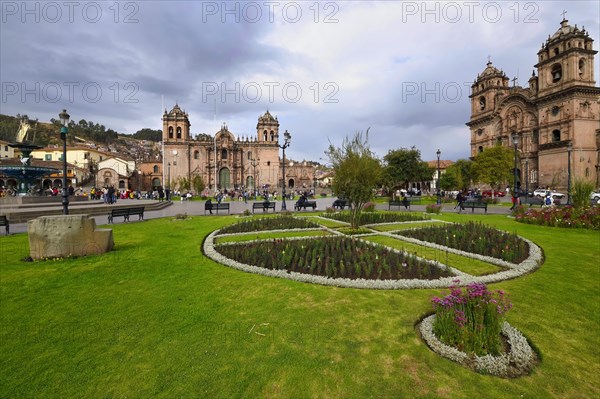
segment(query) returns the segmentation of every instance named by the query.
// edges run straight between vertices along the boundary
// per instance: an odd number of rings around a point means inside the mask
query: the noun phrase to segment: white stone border
[[[507,339],[510,347],[509,351],[498,356],[489,355],[481,356],[473,355],[472,357],[465,353],[438,340],[433,331],[433,324],[435,319],[435,315],[431,315],[426,318],[420,323],[419,330],[423,338],[427,344],[433,351],[442,356],[463,365],[470,365],[478,371],[504,377],[525,375],[532,369],[536,358],[533,350],[523,335],[515,328],[511,326],[508,322],[504,321],[502,325],[501,332]]]
[[[394,290],[398,289],[447,288],[453,285],[465,286],[473,282],[490,283],[511,279],[532,272],[542,263],[542,250],[531,241],[519,236],[529,244],[529,257],[518,265],[510,264],[511,268],[497,273],[481,276],[473,276],[448,267],[456,276],[439,278],[435,280],[405,279],[397,280],[378,280],[335,278],[330,278],[283,270],[273,270],[241,263],[222,255],[216,251],[214,241],[220,230],[219,228],[207,236],[203,245],[203,250],[206,256],[217,262],[236,269],[251,273],[309,283],[347,288],[374,289]],[[450,252],[468,256],[495,264],[499,262],[508,263],[497,259],[453,249],[435,244],[427,243],[431,246]],[[341,233],[329,228],[323,229],[337,234]],[[430,261],[441,267],[447,267],[439,262]],[[389,235],[395,238],[400,236],[378,232],[383,235]],[[298,239],[313,239],[316,237],[298,237]],[[415,240],[420,245],[425,245],[423,241]],[[368,242],[374,246],[379,244]]]

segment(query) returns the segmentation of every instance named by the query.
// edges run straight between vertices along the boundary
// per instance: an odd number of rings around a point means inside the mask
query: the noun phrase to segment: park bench
[[[305,211],[307,207],[311,207],[314,211],[316,209],[317,205],[316,201],[312,201],[306,200],[304,201],[297,201],[295,204],[294,209],[298,211],[299,212],[302,207]]]
[[[469,208],[471,208],[473,213],[475,208],[481,208],[485,210],[485,214],[487,211],[488,203],[480,200],[467,200],[462,203],[462,207],[463,208],[459,209],[459,214],[462,209]]]
[[[524,198],[520,198],[520,202],[522,206],[523,205],[529,204],[530,207],[534,205],[538,205],[540,206],[544,205],[544,200],[543,198],[533,197],[528,197]]]
[[[421,197],[419,196],[415,196],[411,197],[405,197],[406,201],[406,203],[401,200],[389,200],[388,203],[388,210],[391,210],[392,207],[396,207],[400,208],[403,207],[406,209],[410,209],[411,204],[420,204],[421,202]]]
[[[219,210],[227,210],[228,215],[230,212],[230,204],[228,203],[213,203],[211,204],[205,204],[205,215],[207,211],[215,210],[218,215]]]
[[[264,201],[266,202],[255,202],[253,203],[252,212],[255,213],[253,212],[257,209],[262,209],[264,213],[265,212],[269,210],[267,209],[273,209],[274,212],[275,210],[275,202],[268,202]]]
[[[129,221],[129,217],[133,215],[138,215],[138,220],[143,220],[144,212],[144,207],[133,207],[129,208],[116,208],[112,209],[108,217],[108,224],[113,223],[114,217],[124,217],[124,221],[127,222]]]
[[[336,208],[341,210],[345,208],[347,205],[350,209],[350,206],[347,201],[348,200],[342,199],[336,199],[333,203],[332,207],[335,209]]]
[[[0,226],[4,226],[5,228],[6,235],[10,234],[9,233],[9,222],[8,218],[4,215],[0,215]]]

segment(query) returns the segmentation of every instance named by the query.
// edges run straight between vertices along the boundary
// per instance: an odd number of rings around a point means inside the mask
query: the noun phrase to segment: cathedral
[[[201,176],[208,190],[255,190],[280,193],[283,186],[283,163],[279,156],[279,121],[268,111],[258,118],[255,137],[236,137],[224,123],[214,137],[206,134],[200,134],[193,137],[190,133],[191,124],[187,113],[176,104],[169,113],[165,108],[162,118],[163,126],[163,166],[165,186],[177,187],[176,182],[181,178],[193,180],[195,176]],[[314,168],[311,162],[291,162],[286,155],[285,174],[286,190],[310,190],[314,184]]]
[[[600,187],[600,88],[594,84],[594,57],[597,52],[593,48],[593,40],[585,29],[569,25],[567,20],[563,19],[558,30],[545,41],[538,52],[538,61],[526,88],[518,86],[515,78],[511,86],[508,77],[488,61],[486,68],[477,77],[471,87],[471,117],[467,125],[470,129],[471,156],[475,156],[486,148],[498,144],[513,148],[513,137],[517,137],[518,164],[517,169],[518,183],[523,189],[549,186],[554,189],[566,190],[567,185],[569,157],[570,161],[571,182],[585,180],[593,183],[596,187]]]

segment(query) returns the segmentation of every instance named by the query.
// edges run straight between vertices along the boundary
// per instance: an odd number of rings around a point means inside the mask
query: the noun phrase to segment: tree
[[[391,188],[399,186],[407,188],[409,182],[415,182],[430,181],[434,173],[434,169],[428,166],[426,162],[422,161],[420,152],[415,146],[410,149],[402,148],[395,150],[390,150],[384,157],[385,166],[384,171],[384,179]]]
[[[206,186],[204,181],[201,175],[197,174],[193,174],[192,180],[191,184],[194,189],[195,193],[199,196],[205,188]]]
[[[135,133],[134,133],[132,137],[139,140],[146,140],[156,142],[158,142],[162,140],[162,130],[155,130],[148,128],[144,128],[140,130],[139,130]]]
[[[447,172],[441,175],[440,178],[440,188],[443,190],[448,191],[456,188],[459,186],[458,181],[455,175],[450,173]]]
[[[381,164],[371,151],[368,145],[368,128],[364,140],[362,132],[357,132],[351,140],[347,136],[342,143],[341,147],[337,148],[330,144],[328,149],[325,153],[328,157],[333,167],[334,175],[333,190],[339,197],[344,198],[351,204],[351,225],[353,229],[357,229],[360,221],[360,215],[363,205],[373,198],[373,188],[381,178],[382,172]]]
[[[473,166],[473,170],[477,181],[489,184],[492,189],[492,199],[494,190],[499,188],[500,184],[505,184],[513,177],[513,168],[514,156],[513,151],[509,148],[498,145],[493,147],[488,148],[476,156]]]
[[[444,177],[451,178],[454,183],[453,187],[463,191],[467,189],[472,185],[473,177],[473,161],[466,159],[458,159],[455,163],[451,165],[446,169],[446,173],[441,177],[440,181],[442,188],[446,190],[451,188],[445,188],[443,184],[444,184]]]

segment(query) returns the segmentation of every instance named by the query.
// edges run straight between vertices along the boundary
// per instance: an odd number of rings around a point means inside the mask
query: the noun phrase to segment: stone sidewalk
[[[190,216],[201,216],[205,214],[203,201],[184,201],[174,200],[172,205],[160,210],[144,212],[144,220],[166,217],[172,217],[178,214],[186,214]],[[253,200],[250,200],[246,203],[239,201],[228,201],[230,204],[230,214],[240,214],[247,210],[252,211],[252,206]],[[142,206],[158,202],[150,200],[119,200],[118,205]],[[335,198],[329,197],[327,198],[317,198],[317,211],[324,211],[327,207],[331,207]],[[105,215],[97,215],[93,217],[97,225],[106,225],[108,222],[107,217],[113,205],[102,205],[106,210]],[[510,211],[508,207],[502,206],[489,206],[487,214],[502,214],[509,215]],[[22,233],[27,231],[27,223],[16,223],[10,225],[11,233]],[[457,213],[453,204],[443,204],[442,209],[442,213]],[[425,205],[412,205],[410,211],[415,212],[425,212]],[[293,211],[296,200],[286,200],[287,210]],[[484,214],[484,210],[478,209],[473,212],[468,209],[461,213],[469,215],[472,214]],[[378,203],[375,209],[382,210],[388,210],[387,203]],[[276,206],[276,213],[281,211],[282,201],[278,199]],[[116,224],[123,223],[123,219],[120,217],[114,219]],[[131,219],[130,223],[137,223],[137,219],[134,215]],[[299,214],[310,212],[311,209],[304,211],[295,212]],[[57,206],[51,206],[46,209],[55,209]],[[4,232],[0,231],[0,237],[2,237]],[[262,211],[257,211],[256,214],[262,214]],[[212,215],[216,215],[215,210]],[[225,211],[224,215],[228,215]],[[221,215],[223,211],[218,214]]]

